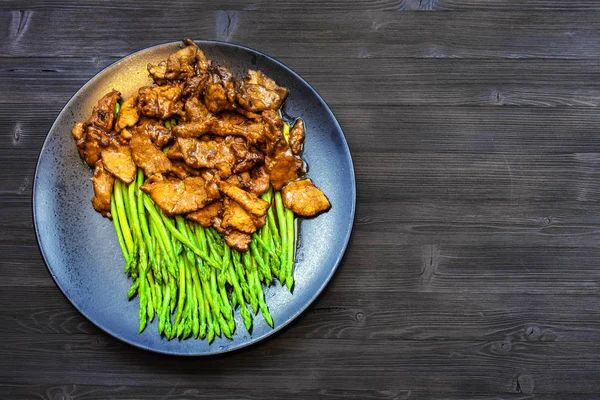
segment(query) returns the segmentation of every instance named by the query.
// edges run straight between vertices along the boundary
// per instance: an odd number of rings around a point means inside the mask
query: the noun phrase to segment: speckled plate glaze
[[[111,222],[94,211],[90,202],[93,192],[89,179],[93,172],[80,158],[70,132],[76,121],[85,120],[100,97],[113,88],[128,96],[137,88],[151,83],[145,65],[164,59],[179,47],[177,42],[159,45],[135,53],[111,65],[95,76],[76,93],[64,108],[49,131],[38,160],[33,191],[33,214],[38,243],[50,273],[63,293],[82,314],[99,327],[115,337],[140,348],[173,355],[206,355],[227,352],[250,345],[275,333],[297,317],[309,306],[326,286],[340,263],[349,239],[353,223],[356,199],[355,178],[350,152],[341,128],[325,102],[307,82],[289,68],[269,56],[242,46],[212,41],[197,41],[208,58],[230,67],[236,76],[241,77],[249,68],[261,70],[291,91],[284,108],[285,115],[304,118],[307,128],[304,157],[309,164],[309,176],[326,194],[333,205],[330,211],[315,218],[301,221],[295,269],[295,286],[293,295],[279,286],[267,288],[265,294],[276,327],[272,330],[260,316],[255,317],[252,333],[248,333],[236,311],[236,332],[232,340],[218,338],[210,345],[204,340],[167,340],[158,335],[155,321],[141,334],[137,334],[139,300],[128,301],[125,295],[132,281],[123,273],[124,262]]]

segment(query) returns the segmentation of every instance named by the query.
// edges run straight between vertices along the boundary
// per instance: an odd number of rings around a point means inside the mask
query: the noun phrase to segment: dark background
[[[158,1],[2,1],[0,9],[0,215],[0,398],[65,400],[238,398],[333,399],[594,399],[600,391],[600,63],[600,2],[589,0],[560,1],[540,0],[319,1],[314,0],[178,2]],[[36,158],[51,124],[71,95],[96,73],[114,61],[144,47],[185,38],[225,40],[249,46],[281,60],[309,81],[330,105],[345,132],[354,159],[358,188],[357,211],[353,235],[345,258],[331,284],[309,310],[281,333],[244,351],[217,357],[186,359],[156,355],[120,343],[85,320],[60,293],[47,272],[37,246],[32,223],[31,192]]]

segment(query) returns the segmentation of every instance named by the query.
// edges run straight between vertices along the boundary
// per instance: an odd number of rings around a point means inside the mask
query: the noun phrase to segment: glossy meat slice
[[[287,96],[288,92],[286,88],[277,85],[274,80],[266,76],[260,71],[249,70],[247,75],[240,85],[237,95],[237,102],[245,109],[249,111],[256,112],[267,110],[275,110],[279,108]]]
[[[303,120],[300,118],[298,118],[293,126],[290,131],[289,136],[289,142],[291,150],[294,155],[298,155],[301,153],[302,145],[304,141],[305,135],[305,128]]]
[[[236,142],[232,143],[231,148],[236,158],[235,164],[232,170],[233,173],[239,173],[248,171],[252,169],[255,165],[264,163],[264,156],[254,147],[248,147],[245,140],[240,138],[236,138]]]
[[[91,166],[101,159],[101,151],[113,142],[113,138],[103,130],[93,125],[89,125],[85,130],[84,139],[76,142],[79,149],[80,156],[84,159],[87,164]]]
[[[187,122],[200,121],[208,118],[212,116],[206,107],[198,98],[193,97],[186,101],[184,109],[185,109],[185,121]]]
[[[269,207],[269,203],[257,197],[255,194],[247,192],[222,180],[219,184],[219,188],[222,192],[242,206],[245,210],[254,215],[261,217],[265,215]]]
[[[232,137],[228,137],[223,140],[218,141],[214,140],[204,141],[191,138],[177,138],[176,142],[185,162],[189,165],[195,168],[216,168],[223,163],[230,165],[235,164],[236,158],[231,148],[232,143],[236,140]]]
[[[187,214],[187,218],[198,223],[204,227],[208,227],[212,226],[212,219],[219,216],[221,214],[223,207],[223,203],[219,201],[212,203],[197,211]]]
[[[133,134],[130,144],[133,159],[136,165],[143,169],[146,176],[151,176],[155,174],[170,172],[172,166],[170,161],[167,157],[152,141],[150,137],[141,129],[136,129]]]
[[[185,79],[196,74],[194,69],[196,60],[196,54],[198,50],[198,47],[194,45],[189,45],[172,54],[168,57],[165,74],[165,78],[169,80],[174,80]]]
[[[249,120],[242,116],[237,117],[234,119],[229,117],[230,113],[218,117],[212,116],[196,121],[180,124],[173,128],[174,136],[183,137],[199,137],[205,134],[213,134],[221,136],[237,136],[246,138],[249,143],[255,143],[263,140],[263,124]]]
[[[291,209],[295,214],[306,217],[311,217],[330,208],[330,204],[324,193],[313,184],[311,180],[307,178],[302,180],[291,182],[282,189],[283,202],[286,208]]]
[[[204,94],[204,102],[209,111],[213,113],[216,113],[227,110],[234,110],[235,108],[236,89],[235,80],[232,73],[228,68],[212,62],[208,68],[209,75]]]
[[[137,106],[139,96],[137,91],[135,93],[122,103],[115,124],[115,131],[120,132],[125,128],[131,127],[135,126],[138,121],[140,117],[140,112]]]
[[[152,199],[167,215],[182,214],[190,213],[202,208],[216,200],[215,198],[209,197],[205,188],[205,180],[201,177],[188,177],[182,180],[177,178],[170,178],[159,175],[156,175],[149,178],[141,187],[142,190],[149,194]]]
[[[171,172],[176,176],[181,179],[183,179],[189,176],[200,176],[200,173],[198,169],[195,169],[186,164],[183,160],[177,159],[171,159]]]
[[[171,130],[165,127],[162,121],[150,118],[143,117],[140,122],[137,129],[142,131],[149,136],[154,144],[160,148],[164,147],[170,142],[171,142],[174,136]]]
[[[265,166],[260,166],[253,169],[251,173],[251,179],[247,190],[252,193],[258,196],[268,191],[270,186],[270,177],[267,171]]]
[[[249,213],[237,202],[228,198],[225,198],[223,208],[223,213],[221,225],[224,228],[229,228],[246,233],[253,233],[265,224],[266,218],[264,217],[258,217]]]
[[[137,168],[133,160],[129,146],[123,145],[116,146],[112,146],[102,151],[102,162],[105,169],[118,179],[127,184],[131,183],[135,178],[137,172]]]
[[[276,190],[280,190],[284,185],[298,178],[299,176],[299,170],[297,161],[285,139],[280,138],[274,147],[272,154],[267,157],[265,163],[270,176],[271,183]]]
[[[159,86],[169,81],[184,79],[195,75],[195,71],[196,57],[199,50],[196,44],[190,39],[185,39],[184,42],[185,47],[184,47],[169,55],[168,59],[156,65],[148,64],[147,68],[150,75]]]
[[[106,217],[111,217],[110,211],[111,209],[111,195],[113,190],[114,178],[109,172],[104,169],[102,161],[96,162],[95,167],[94,174],[91,180],[93,184],[94,192],[94,196],[91,200],[94,209]]]
[[[156,65],[148,63],[147,67],[149,74],[157,85],[162,85],[166,83],[167,60],[163,60]]]
[[[92,114],[90,118],[86,123],[86,125],[94,125],[106,132],[110,132],[113,128],[115,106],[120,97],[120,92],[113,90],[100,99],[97,106],[93,108]]]
[[[76,124],[72,131],[72,135],[75,140],[80,155],[88,165],[93,166],[101,157],[101,150],[111,144],[113,137],[111,132],[114,121],[114,111],[115,105],[120,95],[117,91],[113,90],[101,98],[93,109],[91,117],[85,122]]]
[[[263,164],[261,166],[254,168],[251,173],[247,172],[232,175],[225,181],[228,183],[259,196],[269,190],[270,184],[270,177]]]
[[[140,88],[138,92],[139,94],[137,106],[140,110],[142,115],[149,117],[157,118],[163,120],[172,116],[177,113],[182,111],[183,107],[183,103],[180,100],[181,94],[181,90],[178,86],[168,85],[163,86],[147,87]]]
[[[241,252],[245,252],[248,251],[251,240],[251,235],[241,232],[235,230],[231,230],[224,233],[224,239],[227,245]]]

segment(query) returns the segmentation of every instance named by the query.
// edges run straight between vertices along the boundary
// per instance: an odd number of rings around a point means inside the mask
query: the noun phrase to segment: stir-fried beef
[[[116,178],[127,184],[131,183],[135,179],[137,168],[133,160],[130,147],[123,145],[119,145],[117,146],[112,146],[102,151],[102,162],[105,169]]]
[[[241,252],[245,252],[248,251],[251,240],[251,235],[234,230],[224,232],[224,238],[227,245]]]
[[[184,109],[185,109],[185,121],[190,122],[196,121],[200,121],[208,118],[212,116],[204,104],[196,97],[193,97],[186,101]]]
[[[119,92],[112,90],[100,99],[97,105],[93,109],[91,117],[86,121],[82,123],[77,123],[73,129],[72,134],[76,142],[80,155],[88,165],[93,166],[101,157],[102,149],[109,145],[114,136],[111,132],[114,124],[114,114],[115,106],[120,96]]]
[[[272,154],[268,155],[266,159],[266,166],[270,176],[271,182],[275,190],[279,190],[286,184],[298,178],[299,176],[299,170],[297,160],[285,139],[281,138],[275,144]]]
[[[269,207],[269,203],[257,197],[255,194],[247,192],[240,188],[223,181],[219,182],[219,189],[229,197],[241,205],[244,209],[250,213],[260,217],[265,215]]]
[[[250,120],[238,114],[238,117],[232,118],[230,113],[222,113],[219,117],[211,116],[198,120],[177,125],[173,130],[176,137],[199,137],[206,134],[214,134],[220,136],[239,136],[247,139],[249,143],[254,143],[262,141],[264,128],[262,124]]]
[[[224,140],[217,141],[215,140],[203,141],[191,138],[177,138],[177,148],[180,152],[185,162],[192,167],[197,168],[218,168],[219,164],[227,164],[232,165],[237,161],[231,147],[235,139],[232,137],[228,137]]]
[[[248,212],[237,202],[228,198],[225,198],[223,208],[223,215],[221,225],[224,228],[231,228],[238,231],[251,234],[257,230],[265,224],[265,217],[257,217]]]
[[[130,146],[133,159],[136,165],[144,170],[145,176],[151,176],[155,174],[170,172],[172,166],[170,161],[167,157],[152,141],[149,135],[145,133],[143,128],[138,127],[134,133],[130,141]]]
[[[215,113],[222,111],[235,109],[236,89],[235,80],[232,73],[227,67],[218,65],[214,61],[208,65],[208,71],[209,75],[204,94],[204,103],[210,112]]]
[[[93,125],[101,129],[106,132],[110,132],[112,130],[114,121],[114,112],[116,104],[120,97],[120,92],[113,90],[107,94],[98,102],[98,106],[93,109],[91,118],[87,122],[88,125]]]
[[[122,103],[120,109],[115,125],[115,131],[120,132],[125,128],[131,127],[135,126],[138,121],[140,117],[140,111],[137,107],[137,103],[139,98],[138,92],[136,92]]]
[[[309,178],[292,182],[286,185],[282,190],[282,194],[284,205],[298,215],[306,217],[311,217],[330,208],[330,204],[323,192],[314,185]]]
[[[141,187],[142,190],[149,194],[153,201],[158,204],[167,215],[183,214],[190,213],[202,208],[217,199],[209,196],[205,187],[205,180],[201,177],[188,177],[182,180],[177,178],[167,178],[161,175],[156,175],[149,178]]]
[[[106,217],[110,217],[111,203],[111,197],[114,181],[114,177],[104,169],[102,161],[101,160],[96,162],[95,167],[94,174],[91,180],[93,184],[94,192],[94,196],[91,201],[94,209]]]
[[[208,59],[191,39],[185,39],[181,48],[156,65],[148,65],[148,72],[157,85],[141,87],[122,103],[116,118],[114,113],[121,94],[114,89],[100,99],[88,120],[76,124],[72,131],[81,157],[91,166],[95,166],[93,181],[95,195],[92,201],[94,208],[110,218],[110,199],[115,177],[128,185],[135,181],[137,168],[141,168],[147,178],[142,188],[167,215],[182,214],[205,227],[213,227],[223,234],[227,244],[240,251],[247,251],[253,234],[265,224],[267,210],[272,205],[259,197],[273,188],[282,191],[285,206],[301,216],[313,216],[330,208],[329,202],[323,193],[304,177],[301,155],[305,134],[304,120],[298,118],[285,137],[286,126],[279,111],[289,92],[260,71],[250,70],[243,79],[237,80],[228,68]]]
[[[288,92],[286,88],[277,85],[276,82],[259,71],[249,70],[247,75],[241,83],[237,96],[238,103],[246,110],[254,112],[258,112],[268,110],[277,110],[281,105],[287,96]]]
[[[187,214],[187,218],[194,221],[198,223],[204,227],[210,227],[212,224],[212,219],[219,216],[222,212],[223,206],[223,202],[218,201],[208,205],[200,210]]]
[[[137,105],[142,115],[163,120],[170,117],[183,110],[183,104],[180,100],[181,95],[181,91],[180,87],[172,85],[166,85],[164,86],[144,87],[139,89],[139,95]]]
[[[173,135],[171,130],[166,128],[162,122],[155,119],[147,118],[143,118],[141,119],[137,129],[142,131],[149,136],[154,144],[160,148],[164,147],[173,139]]]
[[[304,141],[305,135],[305,128],[303,120],[300,118],[296,120],[296,121],[293,127],[291,128],[289,136],[289,141],[292,153],[295,155],[299,155],[301,153],[302,145]]]

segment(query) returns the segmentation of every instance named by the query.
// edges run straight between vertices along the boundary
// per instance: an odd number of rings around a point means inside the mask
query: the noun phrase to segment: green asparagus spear
[[[288,209],[285,209],[286,215],[287,239],[287,256],[286,258],[287,262],[285,275],[286,277],[286,281],[285,283],[289,291],[291,291],[294,283],[293,274],[294,255],[295,249],[295,237],[294,216],[292,211]]]
[[[126,261],[129,257],[129,253],[125,243],[121,227],[119,220],[119,213],[118,213],[115,201],[115,196],[114,192],[111,196],[111,215],[113,219],[113,225],[114,225],[118,241],[125,259]]]
[[[282,244],[281,247],[281,273],[279,277],[280,283],[284,284],[286,280],[285,274],[287,269],[283,267],[286,265],[287,261],[288,249],[287,251],[288,243],[287,227],[284,208],[280,192],[275,192],[275,206],[277,214],[277,218],[279,223],[279,230],[281,237]]]

